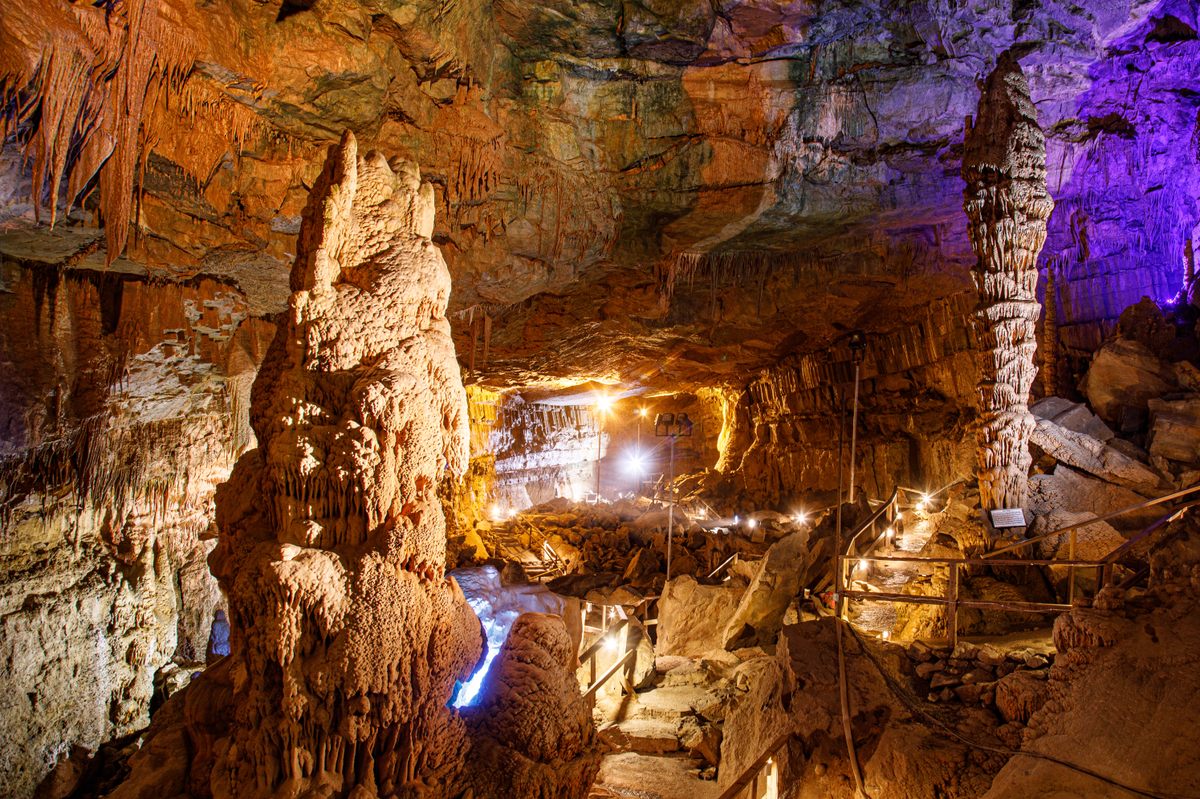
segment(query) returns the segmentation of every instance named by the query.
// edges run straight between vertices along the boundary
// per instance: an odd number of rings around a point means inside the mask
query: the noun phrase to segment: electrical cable
[[[1150,799],[1200,799],[1197,795],[1188,795],[1156,792],[1131,786],[1082,766],[1052,755],[1028,750],[1018,750],[971,740],[920,706],[886,671],[852,625],[839,619],[835,623],[844,624],[858,642],[860,648],[895,696],[912,711],[934,725],[950,737],[970,747],[1011,757],[1022,756],[1049,761],[1130,793]]]

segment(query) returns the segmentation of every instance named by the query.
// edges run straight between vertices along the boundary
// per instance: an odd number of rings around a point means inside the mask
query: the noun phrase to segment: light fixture
[[[497,504],[493,504],[490,509],[490,514],[493,520],[498,521],[502,520],[504,517],[504,510]]]
[[[882,630],[882,640],[887,641],[890,639],[890,631],[886,630]]]
[[[614,399],[606,394],[601,394],[597,396],[595,404],[600,413],[606,413],[611,409]]]
[[[804,524],[807,520],[807,513],[802,510],[798,511],[794,514],[794,519],[797,524]]]
[[[647,408],[641,407],[637,410],[638,416],[644,418],[647,416],[648,412]]]
[[[627,458],[626,463],[627,470],[632,474],[636,476],[641,476],[644,472],[645,465],[644,460],[644,456],[640,453],[633,453]]]
[[[749,518],[747,521],[747,527],[752,530],[757,528],[758,524],[757,520],[753,518]]]
[[[885,531],[886,538],[889,543],[894,542],[895,538],[895,529],[892,527],[887,527]]]
[[[858,569],[862,570],[866,570],[868,566],[868,561],[865,559],[860,559],[857,565]]]
[[[618,636],[614,634],[606,637],[605,642],[605,648],[610,652],[615,652],[619,645]]]

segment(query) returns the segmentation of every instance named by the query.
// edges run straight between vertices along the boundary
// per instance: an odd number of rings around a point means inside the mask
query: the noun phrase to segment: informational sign
[[[1023,510],[1019,508],[1002,508],[990,510],[990,518],[992,526],[997,529],[1002,529],[1027,526],[1027,522]]]

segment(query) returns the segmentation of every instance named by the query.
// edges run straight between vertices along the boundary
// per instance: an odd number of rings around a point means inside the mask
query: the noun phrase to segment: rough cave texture
[[[527,797],[531,799],[581,799],[586,796],[599,767],[600,754],[589,709],[581,697],[574,673],[576,648],[561,617],[527,612],[517,618],[497,658],[478,705],[467,713],[474,743],[469,756],[475,796],[500,798]]]
[[[977,472],[983,508],[1024,508],[1028,498],[1028,475],[1032,461],[1028,445],[1034,421],[1027,404],[1035,375],[1036,324],[1042,310],[1036,296],[1038,273],[1036,262],[1046,238],[1046,222],[1054,207],[1046,189],[1045,143],[1028,90],[1027,79],[1010,51],[1005,52],[984,86],[977,119],[968,132],[964,154],[965,208],[970,221],[971,242],[979,259],[972,273],[980,296],[979,316],[983,330],[983,349],[980,376],[979,463]]]
[[[404,796],[449,795],[463,765],[465,726],[448,704],[456,679],[465,679],[481,656],[481,627],[459,589],[444,573],[445,522],[435,488],[444,469],[460,475],[467,461],[466,401],[444,314],[450,288],[449,273],[432,241],[433,192],[413,164],[398,161],[394,170],[378,152],[359,158],[355,139],[349,133],[331,154],[302,227],[288,310],[254,386],[250,415],[260,446],[243,457],[217,496],[217,522],[222,535],[210,561],[230,604],[234,719],[230,739],[218,748],[210,783],[213,796],[270,796],[281,790]]]
[[[48,769],[74,745],[93,750],[104,741],[144,728],[160,676],[173,660],[192,665],[205,661],[214,615],[225,604],[205,561],[214,544],[211,527],[216,486],[225,480],[235,459],[254,439],[245,417],[254,370],[272,336],[272,325],[254,318],[257,300],[220,278],[200,278],[181,284],[158,284],[146,273],[97,271],[95,263],[59,271],[14,245],[0,253],[0,344],[4,364],[0,371],[0,618],[0,680],[7,688],[0,702],[0,721],[6,729],[23,731],[0,742],[0,794],[27,797]]]
[[[474,560],[488,556],[481,516],[591,488],[599,439],[601,480],[609,494],[631,488],[620,466],[637,435],[630,407],[687,408],[699,422],[680,492],[724,514],[824,506],[836,495],[840,430],[854,373],[849,334],[865,333],[856,473],[865,494],[945,485],[974,471],[980,355],[993,343],[974,329],[972,225],[964,212],[964,120],[978,111],[981,85],[1007,51],[1020,66],[1045,139],[1046,244],[1025,266],[1023,303],[1039,298],[1038,361],[1032,395],[1087,399],[1120,442],[1081,441],[1038,422],[1030,508],[1105,511],[1196,479],[1194,386],[1195,329],[1125,308],[1172,302],[1183,322],[1191,311],[1200,225],[1200,14],[1193,0],[918,0],[901,4],[879,0],[456,0],[140,0],[100,3],[8,2],[0,16],[0,657],[0,722],[15,732],[0,748],[0,792],[26,798],[56,761],[146,725],[156,673],[201,661],[221,598],[203,560],[212,546],[213,492],[259,435],[228,496],[265,498],[222,512],[226,533],[247,544],[215,557],[230,596],[237,655],[161,710],[189,723],[189,738],[156,737],[158,753],[192,747],[202,795],[212,767],[263,754],[263,780],[349,791],[402,718],[444,719],[437,732],[466,752],[460,726],[441,708],[455,668],[439,672],[421,706],[375,695],[397,677],[357,658],[352,631],[377,623],[376,584],[424,598],[403,624],[427,633],[440,607],[462,670],[471,664],[466,610],[441,588],[440,502],[450,511],[451,546]],[[447,302],[433,349],[441,374],[408,367],[399,327],[371,332],[369,268],[355,261],[336,279],[315,261],[325,227],[300,227],[330,146],[347,130],[378,158],[365,166],[358,207],[376,207],[385,163],[428,181],[420,222],[355,221],[346,228],[414,242],[416,228],[443,253],[454,293],[394,311],[411,326]],[[473,399],[443,431],[444,407],[422,400],[420,462],[393,458],[390,397],[417,391],[408,378],[436,385],[461,368]],[[303,403],[250,414],[247,392],[281,313],[284,326],[308,325],[322,360],[282,370],[301,344],[283,333],[259,392]],[[267,731],[331,730],[321,747],[357,740],[359,757],[281,761],[290,741],[249,731],[253,718]],[[276,632],[288,643],[334,641],[290,657],[243,634],[286,610],[304,623]],[[344,588],[345,605],[289,594],[268,614],[268,588],[307,582]],[[325,298],[306,302],[304,322],[287,303],[293,293],[346,300],[338,330],[324,329]],[[587,417],[598,390],[622,397],[603,430]],[[237,753],[222,746],[232,694],[241,697]],[[335,682],[314,686],[306,662],[345,664]],[[380,388],[354,394],[363,370],[391,370]],[[339,693],[353,712],[326,718],[317,699]],[[416,781],[439,766],[409,749]],[[275,682],[247,684],[247,657]],[[330,218],[356,213],[340,188]],[[298,254],[310,283],[288,284]],[[678,583],[679,598],[715,593]],[[676,629],[682,647],[708,641]],[[665,472],[661,445],[651,479]],[[1027,363],[1010,384],[1033,379]]]

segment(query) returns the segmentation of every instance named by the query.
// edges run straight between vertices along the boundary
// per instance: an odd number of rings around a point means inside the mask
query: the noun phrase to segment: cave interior
[[[1200,798],[1194,707],[1200,674],[1200,2],[1175,0],[2,0],[0,7],[0,688],[0,795],[21,799],[822,799]]]

